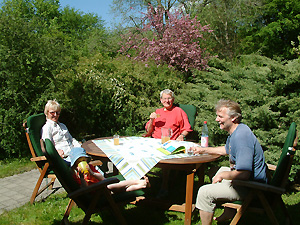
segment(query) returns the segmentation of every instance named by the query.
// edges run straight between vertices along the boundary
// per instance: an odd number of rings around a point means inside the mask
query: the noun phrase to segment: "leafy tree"
[[[252,26],[245,29],[244,37],[245,37],[241,46],[245,54],[258,51],[263,55],[271,58],[275,57],[279,57],[285,59],[290,59],[298,57],[293,54],[292,47],[293,49],[292,42],[298,44],[299,42],[297,38],[300,32],[300,2],[296,0],[267,0],[263,8],[263,13],[251,24]]]
[[[191,69],[200,69],[198,70],[206,69],[208,61],[211,57],[206,50],[206,48],[199,45],[199,40],[203,38],[203,33],[212,32],[207,25],[203,26],[195,19],[197,18],[191,19],[188,15],[184,15],[176,10],[174,13],[166,12],[161,6],[154,10],[153,6],[149,6],[148,11],[143,19],[143,24],[142,28],[138,29],[135,34],[129,33],[126,43],[122,47],[121,52],[127,53],[129,49],[133,49],[137,51],[137,55],[134,59],[145,61],[152,59],[159,65],[166,63],[165,64],[180,71],[190,72]],[[167,20],[163,19],[165,14],[167,14]],[[143,34],[149,34],[148,37]]]
[[[59,1],[27,0],[12,0],[4,2],[0,12],[0,79],[1,83],[0,108],[0,147],[3,153],[1,157],[8,157],[21,156],[26,148],[24,132],[21,127],[23,120],[33,113],[41,111],[47,99],[54,95],[48,89],[56,85],[56,74],[63,69],[71,67],[83,55],[88,53],[85,51],[87,34],[95,29],[102,29],[101,22],[97,18],[92,15],[87,15],[83,16],[72,9],[59,10]]]
[[[209,36],[205,36],[205,43],[208,49],[213,49],[213,52],[221,58],[233,59],[237,55],[239,54],[239,48],[241,40],[240,33],[242,28],[245,29],[252,26],[253,18],[256,18],[261,15],[261,9],[264,0],[255,0],[257,1],[249,0],[206,0],[202,1],[190,1],[183,3],[185,7],[185,11],[193,17],[196,16],[201,23],[209,24],[212,32]]]
[[[122,132],[127,128],[131,128],[137,131],[144,131],[144,124],[155,107],[160,107],[159,95],[160,91],[166,88],[172,88],[175,92],[184,86],[181,73],[171,70],[166,66],[157,67],[154,63],[149,63],[149,67],[145,67],[143,63],[135,62],[124,56],[119,56],[114,59],[102,54],[94,55],[96,56],[81,59],[77,66],[58,75],[57,76],[58,83],[56,97],[63,105],[63,112],[61,116],[74,136],[80,139],[92,135],[98,137],[105,136],[109,136],[117,132]]]
[[[297,55],[299,59],[300,53],[300,43],[299,45],[300,41],[300,36],[298,36],[298,43],[297,47],[296,44],[293,40],[291,43],[292,47],[293,45],[292,52],[292,53]]]
[[[152,6],[155,8],[159,7],[164,9],[166,13],[167,11],[168,12],[179,7],[180,3],[184,2],[188,2],[190,1],[178,0],[125,0],[113,0],[113,3],[111,7],[112,9],[112,13],[113,11],[116,16],[121,16],[124,21],[130,26],[133,26],[140,23],[140,18],[139,16],[141,12],[145,12],[148,8],[150,4]],[[166,14],[164,15],[167,16]]]

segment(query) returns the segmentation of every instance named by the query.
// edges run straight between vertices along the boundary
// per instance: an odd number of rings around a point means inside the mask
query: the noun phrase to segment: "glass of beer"
[[[161,138],[161,140],[162,144],[170,140],[171,136],[172,136],[172,132],[171,128],[161,128],[161,135],[162,133]]]
[[[115,134],[113,137],[114,143],[114,145],[119,145],[119,135]]]

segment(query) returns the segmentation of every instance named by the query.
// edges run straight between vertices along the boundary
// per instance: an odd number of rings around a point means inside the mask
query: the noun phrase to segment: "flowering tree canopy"
[[[155,9],[150,5],[142,20],[142,26],[133,32],[127,34],[126,42],[120,50],[120,52],[127,53],[130,58],[132,56],[127,52],[131,49],[135,49],[138,53],[133,59],[145,61],[152,59],[159,65],[165,62],[169,67],[173,67],[182,71],[188,71],[193,68],[201,70],[206,69],[208,61],[211,57],[205,48],[200,47],[200,40],[204,39],[203,34],[206,32],[212,32],[208,25],[203,26],[198,22],[196,17],[191,19],[189,15],[185,15],[181,12],[177,11],[173,13],[165,10],[161,7]]]

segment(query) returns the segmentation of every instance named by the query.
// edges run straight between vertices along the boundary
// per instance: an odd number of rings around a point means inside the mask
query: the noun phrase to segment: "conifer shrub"
[[[292,122],[296,122],[300,130],[299,106],[300,107],[299,91],[300,65],[299,60],[295,60],[286,62],[278,62],[262,56],[254,55],[246,55],[238,57],[235,61],[230,63],[219,59],[214,59],[210,63],[210,69],[207,71],[194,71],[195,78],[193,82],[188,84],[184,89],[180,90],[180,94],[179,101],[182,101],[193,104],[197,107],[198,112],[195,129],[201,136],[201,130],[204,119],[208,122],[210,136],[209,145],[214,146],[225,144],[228,133],[221,130],[215,120],[216,117],[214,107],[218,100],[222,98],[234,100],[240,104],[243,112],[243,122],[249,126],[258,138],[265,151],[266,159],[268,163],[277,164],[287,133],[289,127]],[[297,151],[292,171],[291,180],[296,179],[296,174],[299,169],[299,154]]]

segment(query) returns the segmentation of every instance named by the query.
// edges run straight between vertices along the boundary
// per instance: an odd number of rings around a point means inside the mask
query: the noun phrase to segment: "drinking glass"
[[[161,140],[162,144],[170,140],[171,136],[172,136],[172,132],[171,128],[161,128],[161,135],[162,133],[161,138]]]
[[[119,145],[119,135],[115,134],[113,137],[114,143],[114,145]]]

